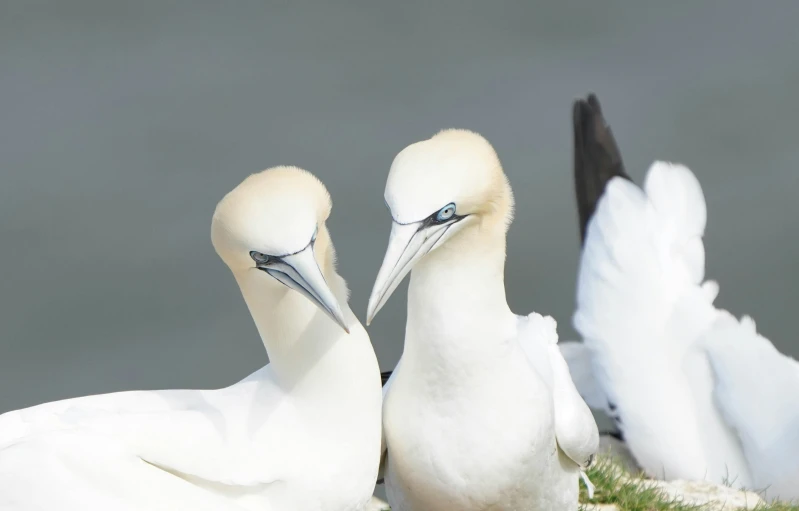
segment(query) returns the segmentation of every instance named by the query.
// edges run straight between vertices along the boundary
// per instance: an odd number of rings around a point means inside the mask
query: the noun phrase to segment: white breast
[[[560,509],[555,501],[562,500],[574,508],[577,504],[577,479],[574,465],[561,460],[555,439],[551,395],[519,351],[496,363],[504,366],[475,368],[475,374],[460,381],[457,388],[430,387],[432,381],[423,377],[413,377],[411,365],[404,362],[389,391],[384,404],[384,426],[389,453],[386,483],[390,502],[399,510],[436,510],[525,509]]]

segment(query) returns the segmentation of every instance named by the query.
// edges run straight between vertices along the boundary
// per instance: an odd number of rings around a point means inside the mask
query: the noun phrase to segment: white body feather
[[[84,511],[129,510],[283,510],[348,511],[362,509],[370,499],[378,469],[381,401],[378,366],[365,331],[359,327],[337,341],[319,362],[318,373],[289,390],[277,384],[269,365],[239,383],[221,390],[180,390],[127,392],[64,400],[0,415],[0,509],[19,511],[48,509]],[[340,371],[329,371],[337,364]]]
[[[753,320],[745,315],[740,321],[725,314],[705,336],[703,342],[712,366],[715,384],[713,397],[714,403],[739,436],[752,474],[754,488],[765,489],[768,496],[789,499],[799,498],[799,362],[780,353],[769,340],[758,334]]]
[[[581,260],[574,325],[584,338],[584,345],[570,344],[566,352],[581,393],[596,407],[619,415],[624,438],[641,467],[652,476],[667,479],[707,479],[718,483],[729,482],[738,486],[760,488],[799,476],[799,371],[796,362],[779,354],[767,340],[757,335],[748,319],[738,320],[712,305],[719,289],[715,281],[704,282],[704,248],[702,242],[706,216],[704,197],[696,177],[684,166],[655,162],[647,176],[644,191],[622,178],[611,179],[589,225]],[[799,479],[794,479],[791,496],[796,496]],[[587,359],[592,363],[591,372],[582,371]],[[754,376],[761,373],[771,375],[771,379]]]
[[[590,223],[581,260],[574,322],[594,360],[594,373],[623,419],[621,426],[626,441],[641,466],[652,476],[668,479],[708,479],[719,482],[729,477],[748,485],[750,479],[738,439],[714,408],[709,407],[712,384],[710,369],[699,344],[700,337],[712,326],[718,314],[701,286],[704,270],[704,253],[701,239],[705,224],[705,206],[699,183],[685,167],[656,163],[648,174],[644,192],[631,182],[617,178],[610,181]]]
[[[478,510],[491,509],[571,510],[577,507],[580,470],[591,460],[598,447],[598,433],[593,417],[571,382],[565,363],[556,347],[557,337],[555,320],[535,314],[523,318],[513,314],[504,303],[479,306],[484,314],[473,312],[486,294],[458,290],[459,284],[435,284],[448,271],[416,269],[411,278],[405,352],[387,387],[384,409],[384,426],[388,450],[385,487],[394,511]],[[431,305],[450,292],[463,298],[445,300],[448,313]],[[462,279],[462,286],[479,285],[472,280]],[[428,257],[435,260],[439,252]]]
[[[379,367],[367,334],[347,305],[346,283],[335,273],[333,248],[324,225],[330,206],[326,190],[311,174],[292,168],[282,168],[253,175],[221,202],[214,219],[213,244],[235,275],[272,362],[238,383],[220,390],[177,390],[125,392],[64,400],[0,415],[0,509],[18,511],[182,511],[361,511],[371,499],[380,458],[381,400]],[[308,257],[292,266],[294,278],[304,280],[315,270],[327,288],[314,287],[314,293],[330,292],[338,304],[349,335],[308,298],[254,267],[247,249],[270,244],[279,253],[297,254],[297,248],[310,247]],[[288,207],[298,212],[278,225],[269,221]]]
[[[444,130],[430,139],[408,146],[394,159],[384,194],[393,219],[389,244],[367,307],[367,321],[377,313],[402,279],[410,271],[404,351],[400,363],[386,386],[383,423],[387,453],[385,472],[386,492],[393,511],[505,511],[520,510],[573,511],[577,506],[580,473],[599,446],[594,418],[574,388],[558,349],[555,320],[537,314],[519,318],[508,307],[504,285],[505,237],[512,214],[513,195],[495,151],[483,137],[465,130]]]

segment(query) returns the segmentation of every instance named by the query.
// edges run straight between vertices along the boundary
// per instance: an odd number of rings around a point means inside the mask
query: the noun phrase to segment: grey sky
[[[556,317],[562,338],[575,338],[571,322],[579,241],[571,180],[570,105],[574,97],[594,90],[602,101],[631,173],[638,183],[654,158],[686,162],[698,175],[708,200],[707,276],[721,281],[720,304],[738,315],[748,313],[781,350],[799,357],[794,318],[799,302],[796,286],[799,136],[797,125],[799,80],[799,3],[789,0],[758,4],[745,0],[673,3],[620,0],[602,2],[483,2],[475,0],[424,2],[346,2],[5,0],[0,8],[0,230],[0,411],[76,395],[132,389],[224,386],[266,363],[264,351],[233,279],[210,245],[209,224],[216,202],[248,174],[276,164],[294,164],[312,170],[327,184],[334,202],[330,227],[339,255],[339,269],[352,288],[351,306],[361,318],[386,245],[390,220],[381,196],[390,162],[399,149],[449,126],[478,130],[495,145],[517,195],[516,219],[510,231],[506,278],[510,303],[519,314],[534,310]],[[392,367],[402,351],[405,298],[403,285],[369,329],[384,370]]]

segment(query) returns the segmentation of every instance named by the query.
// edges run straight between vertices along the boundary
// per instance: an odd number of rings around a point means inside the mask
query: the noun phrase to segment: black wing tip
[[[595,111],[601,116],[602,115],[602,111],[600,103],[597,97],[594,93],[588,93],[586,101],[592,108]]]
[[[590,105],[585,101],[581,99],[573,101],[572,114],[572,121],[575,137],[577,137],[583,133],[583,127],[586,123],[586,118],[592,114]],[[577,142],[577,138],[575,138],[575,142]]]
[[[611,142],[615,143],[610,132],[610,127],[606,121],[598,97],[593,93],[589,93],[584,100],[581,98],[574,101],[573,106],[573,126],[576,134],[580,135],[579,139],[575,140],[575,150],[582,150],[583,152],[590,148],[586,146],[587,143],[594,144],[602,144],[604,139],[609,138]],[[577,145],[578,140],[581,144]]]
[[[573,122],[575,126],[588,126],[587,121],[594,121],[596,117],[602,118],[603,114],[600,102],[594,93],[588,93],[585,99],[579,98],[573,101]]]
[[[386,372],[381,372],[381,377],[383,387],[384,386],[390,377],[393,371],[384,371]]]
[[[585,99],[580,98],[574,101],[572,114],[574,138],[574,172],[575,188],[580,226],[581,243],[584,243],[587,231],[587,226],[594,213],[597,204],[608,182],[614,177],[620,177],[631,180],[625,171],[621,155],[610,127],[604,117],[600,101],[595,93],[588,93]]]

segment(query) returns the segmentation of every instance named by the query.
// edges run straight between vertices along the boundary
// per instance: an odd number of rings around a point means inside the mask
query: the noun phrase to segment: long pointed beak
[[[368,304],[366,325],[369,325],[377,313],[385,304],[393,292],[418,261],[431,250],[447,230],[450,224],[426,226],[421,221],[409,224],[400,224],[393,222],[388,247],[374,285]]]
[[[306,248],[301,251],[291,255],[281,257],[280,262],[274,263],[262,269],[288,287],[295,290],[305,296],[324,312],[349,334],[349,329],[339,304],[333,293],[328,286],[314,256],[313,244],[309,244]]]

